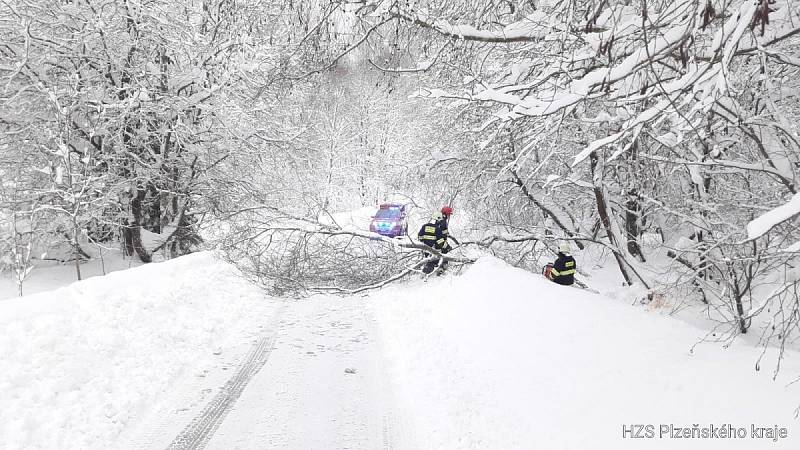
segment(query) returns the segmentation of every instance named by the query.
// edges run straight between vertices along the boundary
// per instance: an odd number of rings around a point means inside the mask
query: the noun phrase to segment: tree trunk
[[[739,286],[738,279],[734,275],[731,269],[732,283],[732,288],[736,309],[737,323],[739,330],[742,334],[746,334],[748,329],[744,316],[744,310],[742,302],[742,293]]]
[[[144,198],[145,192],[143,189],[139,189],[136,197],[133,198],[131,202],[131,211],[134,223],[129,226],[130,234],[130,245],[142,262],[147,263],[152,262],[152,257],[148,253],[143,244],[141,239],[142,199]]]
[[[152,262],[152,257],[147,251],[142,242],[141,237],[141,226],[137,225],[133,225],[131,229],[132,243],[134,249],[136,253],[139,257],[142,262],[147,263]]]
[[[638,158],[639,146],[639,140],[636,136],[628,154],[628,166],[625,172],[626,176],[624,182],[628,186],[627,193],[627,199],[625,205],[625,229],[627,244],[627,250],[633,257],[638,257],[641,262],[646,262],[645,258],[638,241],[642,234],[641,227],[641,217],[642,207],[639,201],[638,189],[635,180],[640,166]]]
[[[133,256],[135,252],[133,242],[133,237],[131,225],[129,221],[126,221],[122,229],[125,256]]]
[[[593,178],[594,192],[599,216],[604,227],[611,245],[615,249],[614,254],[621,273],[625,281],[629,286],[633,283],[627,271],[626,264],[619,253],[617,244],[615,240],[602,187],[602,185],[599,181],[599,176],[596,172],[598,160],[597,152],[592,152],[590,156],[591,169]]]
[[[626,201],[625,224],[625,228],[627,236],[627,249],[630,254],[639,258],[642,262],[646,262],[644,255],[638,242],[638,239],[641,234],[641,230],[639,226],[641,206],[639,203],[635,190],[628,191],[628,200]]]
[[[80,247],[79,239],[80,233],[80,229],[76,220],[76,216],[73,216],[73,234],[74,256],[77,279],[79,281],[82,279],[80,265],[81,254],[84,253]]]

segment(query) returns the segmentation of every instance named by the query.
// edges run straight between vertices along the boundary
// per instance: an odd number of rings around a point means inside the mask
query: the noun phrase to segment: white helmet
[[[432,216],[432,220],[436,222],[444,220],[444,216],[442,212],[438,211],[436,211]]]
[[[559,248],[559,252],[562,253],[566,254],[570,253],[571,249],[569,243],[563,242],[565,243],[560,244]]]

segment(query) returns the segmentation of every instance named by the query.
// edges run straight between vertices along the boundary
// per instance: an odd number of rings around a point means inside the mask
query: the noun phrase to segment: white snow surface
[[[799,401],[800,387],[787,385],[800,371],[800,361],[790,352],[776,381],[771,380],[775,358],[765,357],[760,373],[753,370],[759,349],[741,344],[725,349],[713,342],[692,347],[706,332],[670,317],[646,311],[576,288],[558,286],[538,276],[509,266],[494,258],[482,258],[462,276],[413,285],[375,296],[375,308],[400,398],[419,448],[591,449],[724,449],[799,448],[800,430],[794,415]],[[748,439],[622,439],[623,424],[654,424],[657,436],[660,424],[686,427],[730,424],[748,428]],[[777,442],[749,437],[751,424],[762,427],[787,426],[789,437]]]
[[[366,295],[344,297],[321,295],[301,300],[268,298],[238,276],[236,271],[206,252],[80,282],[49,293],[0,302],[0,399],[0,448],[164,448],[221,388],[249,346],[263,336],[275,337],[271,353],[208,442],[211,449],[318,448],[480,449],[716,449],[799,448],[800,432],[794,413],[800,402],[800,385],[790,383],[800,372],[798,354],[788,351],[776,380],[772,379],[776,354],[767,350],[759,372],[753,369],[762,350],[737,340],[728,349],[717,343],[694,344],[708,332],[674,318],[572,287],[564,287],[486,256],[456,275],[409,280]],[[622,439],[623,427],[637,424],[687,427],[731,426],[748,428],[746,439]],[[788,438],[775,441],[750,437],[751,426],[788,428]]]
[[[749,240],[755,239],[765,234],[777,225],[799,214],[800,214],[800,193],[796,194],[785,204],[773,209],[751,221],[750,221],[746,227]]]
[[[23,295],[28,295],[50,291],[69,284],[77,280],[74,262],[60,262],[49,260],[35,260],[33,269],[23,283]],[[83,249],[93,256],[92,260],[80,264],[82,278],[85,279],[138,266],[142,264],[137,258],[124,258],[119,250],[104,250],[102,259],[100,258],[98,250],[87,246]],[[18,296],[18,287],[11,272],[0,273],[0,301]]]
[[[90,279],[48,292],[0,302],[0,449],[100,449],[117,448],[113,444],[123,430],[177,384],[210,366],[231,348],[238,336],[252,331],[262,315],[269,315],[271,310],[261,291],[238,277],[232,267],[215,259],[210,253],[202,252],[167,262],[147,265]]]

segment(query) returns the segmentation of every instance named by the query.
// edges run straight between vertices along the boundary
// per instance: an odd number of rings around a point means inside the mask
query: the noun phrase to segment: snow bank
[[[202,252],[162,263],[148,265],[87,280],[50,292],[0,302],[0,444],[2,449],[73,449],[114,448],[113,443],[123,429],[168,391],[181,377],[194,376],[199,369],[208,366],[244,334],[253,331],[271,312],[259,289],[238,278],[232,267],[215,259],[210,253]]]
[[[384,290],[373,301],[398,396],[420,448],[458,448],[629,449],[654,448],[709,449],[799,448],[800,430],[793,413],[800,402],[800,385],[786,386],[800,371],[799,355],[789,353],[777,381],[771,380],[775,359],[762,361],[762,372],[753,369],[760,350],[738,343],[725,350],[718,344],[703,344],[689,350],[705,332],[670,317],[652,313],[575,288],[555,285],[538,276],[509,266],[494,258],[482,258],[461,276],[408,284],[404,290]],[[684,427],[732,426],[748,428],[746,439],[683,439],[657,438],[660,425]],[[653,424],[657,436],[652,439],[623,439],[623,426]],[[788,438],[775,441],[750,436],[751,427],[787,427]]]

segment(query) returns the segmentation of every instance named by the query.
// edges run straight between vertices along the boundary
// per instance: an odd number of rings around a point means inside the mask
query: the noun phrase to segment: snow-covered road
[[[775,352],[767,352],[760,372],[752,370],[760,351],[740,341],[726,349],[712,343],[693,346],[705,331],[666,316],[573,288],[562,287],[491,258],[482,258],[460,275],[403,282],[361,297],[317,296],[300,300],[267,298],[207,253],[81,282],[56,292],[0,303],[0,353],[5,371],[0,371],[0,449],[149,449],[182,448],[236,449],[379,448],[412,449],[585,449],[761,449],[798,449],[800,427],[793,413],[800,403],[800,386],[790,383],[800,372],[800,357],[790,351],[776,382],[771,378]],[[677,438],[659,435],[663,426],[683,427],[691,432],[727,425],[747,430],[746,438]],[[653,426],[656,436],[639,439],[624,435],[626,428]],[[753,436],[755,428],[785,428],[789,436],[773,440],[763,435]]]
[[[267,365],[248,385],[248,394],[242,397],[211,440],[208,448],[221,450],[267,448],[394,448],[401,431],[393,406],[374,321],[365,297],[342,298],[319,296],[307,299],[289,302],[279,320],[275,345]]]
[[[704,331],[665,316],[647,312],[581,290],[561,287],[486,257],[461,276],[434,278],[425,283],[416,279],[366,296],[343,298],[320,296],[288,303],[276,328],[276,343],[271,357],[209,442],[211,449],[312,448],[402,449],[645,448],[727,449],[796,448],[799,428],[794,418],[798,388],[785,387],[800,368],[798,360],[789,362],[778,382],[773,382],[768,371],[755,372],[751,369],[758,350],[745,346],[722,350],[718,344],[702,344],[689,351]],[[659,434],[663,425],[702,431],[703,427],[728,425],[747,429],[747,439],[683,439],[666,436],[643,440],[623,436],[624,427],[651,425]],[[777,440],[752,436],[754,427],[773,427],[786,427],[790,436]]]

